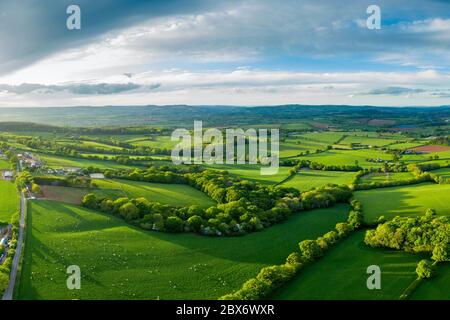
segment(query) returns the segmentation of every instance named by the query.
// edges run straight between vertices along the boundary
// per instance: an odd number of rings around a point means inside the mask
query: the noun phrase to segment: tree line
[[[361,203],[354,199],[351,203],[352,209],[349,214],[347,221],[336,224],[335,229],[314,240],[303,240],[298,245],[299,250],[290,254],[286,259],[285,263],[281,265],[275,265],[262,268],[256,277],[248,280],[236,291],[219,298],[222,300],[256,300],[268,298],[276,290],[288,282],[306,266],[321,258],[327,251],[342,239],[346,237],[356,230],[360,228],[363,222]]]

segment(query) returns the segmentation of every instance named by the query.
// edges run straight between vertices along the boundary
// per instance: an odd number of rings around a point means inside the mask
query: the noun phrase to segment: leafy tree
[[[431,262],[425,259],[422,259],[418,264],[416,270],[416,272],[419,278],[423,279],[430,278],[434,275],[434,267]]]
[[[336,224],[336,230],[338,233],[339,237],[345,237],[350,234],[353,230],[351,226],[347,223],[343,222],[344,223],[340,223]]]
[[[189,226],[193,231],[198,232],[199,232],[201,227],[204,222],[202,218],[200,216],[196,215],[192,216],[187,220]]]
[[[82,200],[82,205],[88,208],[95,209],[96,209],[98,204],[97,203],[97,198],[94,194],[90,193],[86,195],[85,195]]]

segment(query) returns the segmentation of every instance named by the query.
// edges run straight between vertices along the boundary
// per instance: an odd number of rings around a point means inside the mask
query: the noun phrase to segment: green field
[[[305,154],[306,152],[313,153],[317,150],[324,150],[327,148],[327,144],[317,142],[298,139],[287,139],[280,143],[280,158],[288,158],[297,156],[301,153]]]
[[[449,179],[450,177],[450,167],[446,168],[444,168],[436,170],[431,171],[431,173],[435,174],[444,178]]]
[[[450,263],[448,262],[446,263],[440,263],[437,267],[436,275],[433,278],[422,281],[418,287],[413,293],[411,297],[412,300],[436,299],[443,300],[450,300],[450,289],[449,291],[450,283]]]
[[[396,172],[394,173],[372,173],[362,176],[359,180],[360,183],[383,182],[396,181],[398,181],[406,180],[414,178],[413,174],[409,172]]]
[[[7,170],[11,168],[11,165],[9,161],[4,159],[0,159],[0,170]]]
[[[15,185],[13,182],[9,181],[0,180],[0,222],[10,222],[12,215],[18,211],[18,203],[19,205],[18,193]]]
[[[311,154],[306,156],[299,157],[298,160],[309,160],[315,162],[321,163],[327,165],[355,165],[357,162],[359,166],[366,168],[373,167],[379,167],[383,164],[376,162],[370,162],[366,160],[371,159],[376,159],[391,160],[392,156],[391,155],[378,150],[372,149],[360,149],[356,150],[331,150],[315,154]]]
[[[271,185],[278,183],[287,178],[289,175],[288,171],[290,170],[290,167],[284,167],[280,166],[277,174],[273,175],[261,175],[260,169],[261,165],[245,164],[240,165],[236,164],[232,165],[224,164],[223,165],[217,164],[211,165],[205,165],[206,168],[217,170],[225,170],[229,172],[231,176],[242,179],[244,179],[264,184]]]
[[[296,250],[299,241],[316,237],[332,229],[337,222],[346,220],[349,208],[347,205],[339,205],[332,208],[303,212],[291,217],[285,222],[259,232],[250,234],[243,237],[213,238],[192,234],[173,234],[149,232],[133,227],[114,217],[75,206],[48,201],[37,201],[30,203],[24,260],[18,296],[22,299],[208,299],[214,299],[240,287],[245,280],[256,275],[263,266],[282,263],[288,254]],[[66,268],[71,265],[78,265],[81,269],[81,290],[68,290],[66,286]]]
[[[67,168],[74,167],[83,168],[92,167],[102,169],[125,169],[130,167],[130,166],[119,164],[115,162],[111,161],[95,160],[75,158],[66,157],[60,156],[37,154],[42,161],[44,162],[46,166],[54,168]]]
[[[376,221],[378,217],[383,216],[390,219],[398,215],[407,216],[415,216],[424,214],[426,210],[430,208],[436,210],[439,215],[450,215],[450,208],[448,204],[450,192],[450,185],[446,184],[438,185],[439,184],[424,183],[424,184],[367,190],[359,191],[355,192],[355,197],[361,201],[363,205],[364,214],[366,221],[371,222]]]
[[[363,243],[364,231],[360,231],[344,240],[335,247],[330,249],[320,260],[308,266],[297,275],[293,280],[283,287],[274,295],[275,299],[293,300],[297,299],[310,300],[320,300],[327,299],[338,300],[343,299],[368,300],[397,299],[416,277],[415,270],[417,264],[421,257],[400,251],[377,249],[370,248]],[[381,270],[381,290],[369,290],[366,284],[367,278],[371,275],[367,273],[367,266],[378,265]]]
[[[93,181],[100,189],[117,190],[121,190],[130,198],[136,198],[143,197],[151,201],[159,202],[165,204],[170,204],[175,206],[194,205],[198,205],[207,208],[214,205],[216,203],[204,193],[188,185],[176,184],[151,183],[123,180],[102,180],[98,179]]]
[[[341,138],[343,137],[344,133],[342,132],[314,132],[310,133],[306,133],[299,135],[295,136],[301,139],[318,142],[324,143],[330,145],[334,144],[336,142]]]
[[[339,143],[342,144],[358,144],[372,146],[376,146],[381,147],[392,143],[396,141],[396,140],[378,137],[369,137],[353,135],[350,135],[346,137]]]
[[[282,186],[287,187],[292,187],[296,188],[301,191],[305,191],[328,184],[344,184],[349,185],[353,180],[357,172],[347,172],[331,171],[309,170],[302,170],[292,178],[283,183]]]

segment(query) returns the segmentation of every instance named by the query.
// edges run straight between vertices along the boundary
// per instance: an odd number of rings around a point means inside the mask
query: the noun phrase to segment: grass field
[[[9,181],[0,180],[0,222],[10,222],[11,216],[18,211],[18,206],[19,202],[18,197],[18,193],[15,185],[13,182]]]
[[[298,189],[302,191],[306,191],[316,187],[319,187],[328,184],[350,184],[353,180],[356,174],[355,172],[345,172],[329,171],[307,170],[302,170],[292,178],[283,183],[282,186],[289,187],[293,187]]]
[[[393,173],[371,173],[363,176],[358,180],[362,183],[381,182],[396,181],[400,181],[409,179],[414,178],[413,174],[409,172],[397,172]]]
[[[389,219],[398,215],[407,216],[415,216],[424,214],[427,209],[431,208],[436,210],[439,215],[450,215],[450,208],[448,204],[450,189],[450,185],[446,184],[437,185],[439,184],[424,183],[424,184],[367,190],[359,191],[355,192],[355,197],[361,201],[363,205],[364,215],[366,221],[371,222],[375,221],[379,217],[383,215]]]
[[[263,266],[282,263],[288,254],[297,249],[297,243],[304,239],[314,238],[332,229],[337,222],[346,220],[349,208],[347,205],[339,205],[332,208],[305,212],[293,216],[287,221],[262,231],[242,237],[214,238],[191,234],[173,234],[149,232],[127,225],[117,218],[75,206],[48,201],[35,201],[30,203],[24,260],[19,289],[19,298],[25,299],[214,299],[240,287],[245,280],[256,275]],[[81,290],[68,290],[66,286],[66,268],[71,265],[78,265],[81,269]]]
[[[324,143],[330,145],[331,145],[338,141],[345,134],[341,132],[314,132],[312,133],[307,133],[299,135],[297,136],[300,138],[306,140],[314,141]]]
[[[339,143],[342,144],[357,144],[375,146],[381,147],[392,143],[396,141],[396,140],[378,137],[369,137],[353,135],[350,135],[346,137]]]
[[[115,162],[110,161],[96,160],[85,159],[64,157],[60,156],[38,154],[39,157],[47,166],[55,168],[61,168],[76,167],[83,168],[92,167],[102,169],[125,169],[130,167],[130,166],[119,164]]]
[[[280,158],[286,158],[298,156],[301,153],[309,152],[312,153],[316,152],[316,150],[326,150],[327,144],[317,142],[298,139],[286,139],[285,141],[280,143]]]
[[[331,150],[324,152],[300,157],[297,159],[304,160],[308,160],[320,163],[327,165],[355,165],[357,161],[360,166],[365,168],[374,167],[379,167],[383,164],[366,161],[369,159],[375,159],[379,158],[385,160],[391,160],[392,156],[391,155],[378,150],[372,149],[361,149],[357,150]]]
[[[257,182],[264,184],[272,185],[280,182],[289,176],[288,172],[291,167],[284,167],[280,166],[277,174],[273,175],[261,175],[260,169],[261,165],[244,164],[240,165],[214,164],[212,165],[206,165],[204,166],[210,169],[221,170],[225,170],[229,172],[231,176],[252,181]]]
[[[422,281],[418,287],[413,293],[411,297],[412,300],[437,299],[444,300],[450,300],[450,292],[449,288],[450,284],[450,263],[448,262],[446,263],[440,263],[437,267],[437,272],[435,277]]]
[[[377,300],[386,299],[398,299],[402,293],[416,277],[415,270],[417,263],[422,257],[399,251],[387,250],[370,248],[363,243],[365,231],[360,231],[344,240],[335,247],[331,249],[319,260],[301,271],[293,280],[283,287],[274,295],[275,299],[293,300],[298,299],[312,300],[335,299]],[[366,284],[368,276],[366,268],[371,265],[378,265],[381,270],[381,290],[369,290]]]
[[[207,208],[214,205],[216,203],[204,193],[188,185],[174,184],[151,183],[123,180],[94,180],[95,184],[101,189],[114,190],[121,190],[130,198],[136,198],[143,197],[149,200],[176,206],[191,205],[198,205]]]
[[[77,188],[68,187],[50,186],[41,186],[42,193],[42,197],[47,200],[58,201],[71,204],[80,204],[84,196],[89,193],[93,193],[100,197],[104,197],[107,196],[113,198],[123,197],[127,195],[122,190],[118,189],[99,189]]]
[[[432,173],[447,179],[450,178],[450,167],[446,168],[444,168],[436,170],[431,171]]]

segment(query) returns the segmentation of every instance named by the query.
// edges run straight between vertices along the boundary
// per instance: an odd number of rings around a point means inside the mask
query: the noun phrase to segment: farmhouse
[[[13,172],[8,170],[6,170],[2,172],[2,178],[5,180],[12,180],[13,178]]]

